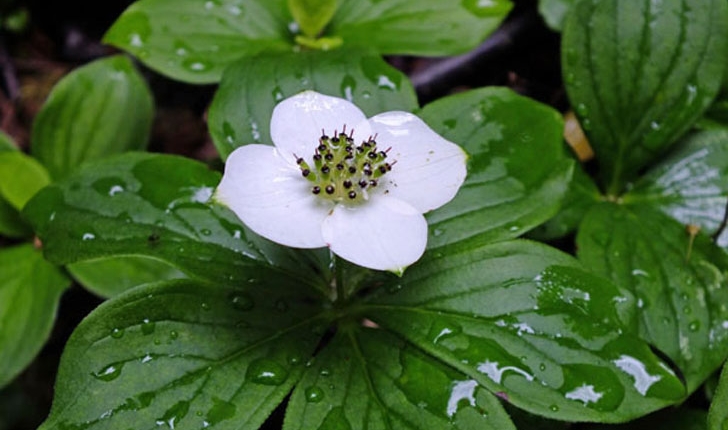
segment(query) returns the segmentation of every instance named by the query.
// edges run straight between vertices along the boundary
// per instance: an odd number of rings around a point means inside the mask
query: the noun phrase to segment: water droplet
[[[539,366],[539,370],[541,371],[545,371],[546,370],[546,366],[545,363],[541,363]]]
[[[590,131],[592,127],[591,122],[592,121],[588,118],[583,118],[581,122],[581,125],[584,131]]]
[[[576,111],[580,116],[585,117],[589,114],[589,110],[587,106],[583,103],[579,103],[576,107]]]
[[[155,322],[153,322],[148,319],[144,319],[141,326],[141,330],[144,335],[148,335],[153,333],[155,330]]]
[[[250,363],[246,372],[246,379],[259,384],[266,385],[280,385],[288,378],[288,371],[280,364],[270,359],[264,358],[260,358]]]
[[[328,369],[322,368],[319,373],[321,377],[326,377],[330,376],[331,373],[330,372]]]
[[[209,425],[214,425],[222,421],[230,419],[234,417],[236,413],[236,405],[213,396],[212,398],[213,402],[213,406],[207,412],[205,420]]]
[[[689,323],[689,330],[695,332],[697,332],[700,328],[701,325],[700,322],[701,321],[695,320]]]
[[[252,297],[246,294],[240,293],[236,293],[230,297],[231,304],[235,309],[243,311],[247,311],[251,310],[254,306],[254,301]]]
[[[200,233],[205,236],[210,236],[212,233],[210,229],[202,229],[201,228]]]
[[[211,63],[205,60],[190,58],[186,58],[182,63],[183,68],[190,72],[201,73],[209,71],[212,67]]]
[[[299,364],[301,364],[302,360],[300,356],[296,355],[293,355],[289,357],[288,362],[290,365],[295,366]]]
[[[661,127],[661,125],[656,121],[652,121],[650,124],[650,128],[655,131],[658,131]]]
[[[202,302],[201,304],[201,308],[205,311],[209,311],[211,308],[210,304],[206,302]]]
[[[96,372],[93,372],[92,375],[97,379],[107,382],[117,379],[121,374],[125,362],[116,362],[118,363],[113,363],[106,366],[102,369]]]
[[[124,336],[124,331],[123,329],[115,328],[111,331],[111,337],[115,339],[118,339]]]
[[[550,405],[549,408],[552,412],[558,412],[560,408],[559,407],[558,405],[552,404],[554,405]]]
[[[351,102],[353,102],[354,97],[353,92],[355,91],[357,84],[353,77],[347,74],[342,80],[340,87],[340,92],[342,97]]]
[[[170,338],[173,340],[177,339],[179,335],[177,331],[171,330],[169,336],[170,334]]]
[[[444,232],[444,230],[442,229],[435,228],[433,231],[433,236],[437,237],[441,236]]]
[[[401,284],[390,284],[390,285],[386,287],[386,291],[391,294],[394,294],[400,291],[403,287]]]
[[[278,102],[284,99],[284,95],[282,90],[279,85],[273,88],[272,95],[275,102]]]
[[[167,410],[161,418],[156,419],[156,424],[159,426],[167,426],[171,429],[175,429],[179,425],[179,421],[180,421],[186,416],[189,411],[190,405],[189,401],[182,400],[175,404],[169,409]]]
[[[308,402],[313,403],[318,403],[322,401],[324,397],[324,392],[320,387],[312,386],[305,389],[305,397]]]

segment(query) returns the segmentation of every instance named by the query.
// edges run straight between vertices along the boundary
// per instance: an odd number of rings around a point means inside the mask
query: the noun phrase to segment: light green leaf
[[[48,170],[53,179],[63,178],[82,163],[131,150],[140,150],[146,148],[153,115],[153,100],[147,85],[126,56],[114,56],[90,63],[70,73],[55,86],[35,120],[33,127],[31,152]]]
[[[82,322],[68,341],[61,362],[55,389],[56,393],[50,416],[40,429],[79,428],[89,429],[128,428],[140,429],[162,426],[179,429],[197,429],[211,426],[217,429],[257,428],[288,393],[304,372],[306,363],[320,339],[325,318],[316,312],[321,307],[290,279],[285,283],[262,279],[251,284],[235,287],[225,287],[188,280],[179,280],[141,287],[103,303]]]
[[[647,343],[635,337],[635,301],[629,293],[581,269],[574,258],[538,243],[523,241],[495,243],[481,248],[464,247],[440,257],[428,257],[409,268],[402,278],[382,287],[378,298],[363,306],[365,316],[385,329],[395,332],[423,350],[468,376],[517,407],[539,415],[560,420],[577,421],[620,422],[629,420],[670,404],[683,398],[685,388],[669,368],[651,352]]]
[[[83,261],[71,264],[66,267],[76,281],[94,293],[106,298],[110,298],[136,286],[165,280],[185,278],[185,274],[164,261],[142,256],[125,256],[123,257],[112,257]]]
[[[427,430],[447,428],[468,430],[473,429],[516,430],[497,399],[472,379],[414,348],[385,331],[350,326],[340,328],[335,338],[321,351],[292,394],[283,430],[322,429],[341,430],[418,429]]]
[[[61,293],[70,285],[70,280],[59,270],[44,260],[40,252],[29,243],[8,248],[0,249],[0,311],[0,387],[4,386],[30,363],[49,337],[54,322]]]
[[[151,68],[171,78],[191,83],[213,83],[219,81],[225,68],[239,59],[267,51],[290,51],[293,47],[289,24],[293,21],[284,0],[141,0],[134,3],[122,14],[105,35],[103,41],[131,53]]]
[[[555,215],[566,192],[571,175],[573,163],[564,156],[562,134],[563,122],[559,113],[548,107],[503,88],[484,88],[444,98],[426,106],[421,112],[422,118],[436,131],[444,137],[462,146],[469,155],[467,179],[454,200],[427,216],[430,226],[429,249],[435,249],[451,243],[467,241],[473,244],[480,244],[517,237]]]
[[[329,22],[336,11],[338,0],[287,0],[287,4],[290,12],[302,31],[305,35],[312,38],[316,37]]]
[[[567,93],[597,156],[602,183],[610,194],[620,194],[641,168],[658,158],[701,116],[719,90],[728,58],[728,5],[724,0],[621,0],[611,1],[585,0],[576,4],[565,25],[562,43],[562,64]]]
[[[728,353],[728,309],[725,305],[728,301],[728,255],[701,233],[692,240],[684,226],[650,206],[637,204],[621,206],[616,204],[606,203],[592,208],[583,221],[577,237],[578,256],[588,268],[610,279],[616,284],[631,291],[638,300],[640,336],[672,359],[682,372],[687,384],[688,392],[692,392],[721,365]]]
[[[309,51],[285,54],[266,54],[247,60],[237,62],[226,71],[209,111],[209,121],[210,133],[220,154],[224,158],[236,148],[249,143],[272,143],[270,137],[270,119],[274,108],[277,103],[304,90],[314,90],[324,94],[344,98],[354,103],[369,117],[384,111],[398,110],[411,111],[418,107],[414,91],[406,76],[383,61],[379,56],[358,51],[340,50],[331,52]]]
[[[42,188],[50,183],[50,178],[48,172],[39,162],[19,151],[5,151],[0,153],[0,198],[7,202],[16,210],[21,210],[28,200]]]
[[[716,392],[710,407],[708,418],[708,430],[723,430],[728,427],[728,408],[725,406],[728,405],[728,370],[728,366],[724,366]]]
[[[716,232],[724,217],[728,200],[728,130],[711,130],[689,135],[668,157],[664,159],[636,183],[634,188],[623,198],[624,202],[649,205],[658,209],[685,225],[697,225],[707,236]],[[719,236],[718,245],[728,249],[728,232]]]
[[[555,31],[561,31],[568,13],[577,0],[539,0],[538,9],[540,14],[548,26]]]
[[[5,133],[0,129],[0,152],[9,151],[17,151],[18,149],[15,143],[13,142],[12,138]]]
[[[345,46],[355,45],[373,49],[381,54],[405,54],[423,56],[458,54],[473,49],[498,27],[514,5],[508,0],[490,0],[486,2],[475,0],[447,1],[435,0],[389,0],[385,1],[371,0],[342,1],[325,34],[342,37]]]
[[[180,157],[138,153],[131,153],[88,165],[67,179],[44,189],[26,206],[25,215],[43,241],[46,258],[58,264],[115,256],[141,255],[166,261],[190,276],[231,285],[235,285],[265,276],[275,278],[285,273],[292,273],[299,277],[301,285],[316,285],[328,290],[325,272],[327,261],[319,261],[317,253],[281,247],[257,236],[245,228],[229,209],[209,202],[221,175],[196,161]]]

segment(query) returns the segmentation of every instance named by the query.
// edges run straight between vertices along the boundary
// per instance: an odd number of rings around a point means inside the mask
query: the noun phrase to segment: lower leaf
[[[294,287],[272,284],[262,281],[239,288],[223,287],[190,280],[176,280],[138,288],[105,302],[80,324],[69,341],[61,361],[51,415],[41,428],[95,429],[106,428],[153,428],[196,429],[213,426],[218,429],[257,428],[283,399],[304,372],[306,362],[320,339],[325,317],[317,312],[321,307]]]
[[[703,234],[691,237],[684,226],[654,208],[644,205],[621,206],[607,203],[594,207],[583,220],[577,239],[579,257],[588,267],[609,278],[616,284],[632,291],[638,301],[640,336],[670,357],[683,373],[689,392],[693,391],[720,366],[728,354],[728,285],[725,274],[728,269],[728,256]]]
[[[461,429],[507,430],[515,428],[497,399],[484,389],[474,380],[414,348],[386,331],[354,326],[342,327],[333,340],[316,358],[314,365],[308,369],[292,396],[283,430],[323,429],[340,430],[417,429],[426,430],[446,428]]]

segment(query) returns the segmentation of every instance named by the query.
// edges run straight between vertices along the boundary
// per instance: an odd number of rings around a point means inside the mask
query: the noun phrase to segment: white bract
[[[395,111],[382,113],[367,119],[361,110],[346,100],[307,91],[281,101],[275,108],[271,119],[270,132],[275,146],[252,144],[237,148],[227,159],[224,174],[215,194],[216,200],[227,206],[251,229],[261,236],[283,245],[301,248],[329,247],[333,253],[360,266],[399,273],[420,258],[426,248],[427,224],[423,214],[444,205],[454,197],[466,176],[466,155],[460,147],[444,139],[413,114]]]

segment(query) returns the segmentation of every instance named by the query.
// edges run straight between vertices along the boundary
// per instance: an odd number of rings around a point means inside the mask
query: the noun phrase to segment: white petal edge
[[[224,175],[215,193],[215,199],[230,208],[244,224],[256,233],[274,242],[287,246],[301,248],[316,248],[326,246],[326,242],[321,233],[321,224],[334,205],[318,198],[310,192],[310,185],[302,176],[298,167],[284,159],[274,147],[266,145],[250,144],[239,148],[232,152],[226,161]]]
[[[370,269],[385,270],[401,274],[405,268],[418,260],[424,252],[427,240],[427,223],[423,216],[417,209],[402,201],[386,196],[379,196],[364,204],[353,207],[337,205],[331,214],[324,222],[322,228],[323,236],[333,253],[353,263]]]
[[[313,156],[316,147],[323,131],[332,138],[335,131],[342,132],[343,126],[347,126],[347,133],[354,128],[354,138],[357,143],[366,139],[372,134],[364,114],[356,105],[344,99],[325,95],[312,91],[305,91],[282,101],[275,107],[271,118],[270,129],[271,139],[282,155],[294,160],[293,155],[309,159]]]
[[[391,171],[384,176],[381,181],[391,196],[405,201],[424,213],[437,208],[452,200],[463,183],[467,174],[467,155],[461,147],[445,139],[432,130],[427,124],[415,115],[405,112],[392,111],[376,115],[369,120],[373,132],[377,134],[378,147],[382,149],[393,148],[388,154],[388,160],[397,161]]]

